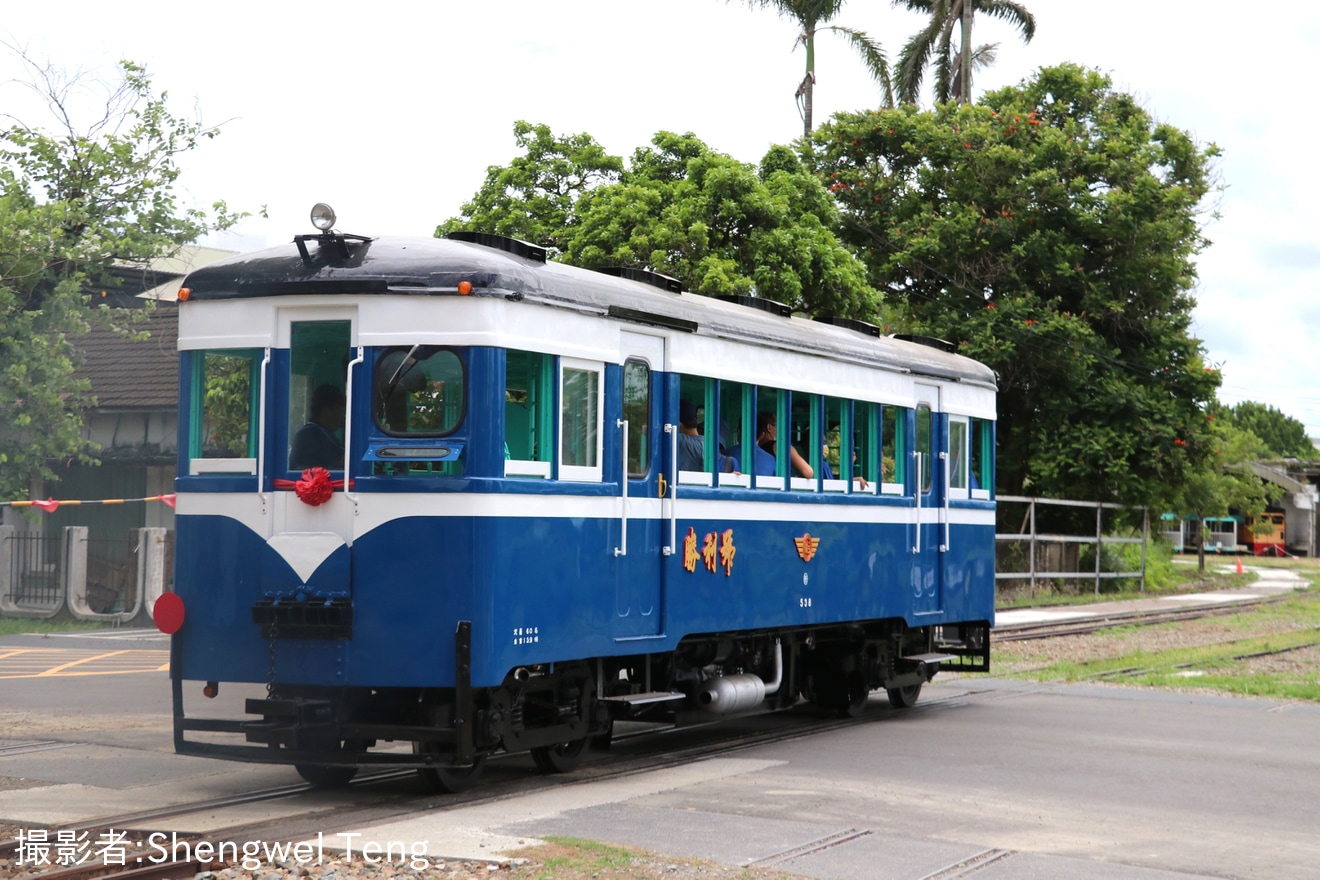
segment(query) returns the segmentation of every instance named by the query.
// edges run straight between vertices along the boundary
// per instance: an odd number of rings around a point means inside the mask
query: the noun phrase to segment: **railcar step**
[[[938,653],[924,653],[924,654],[905,656],[900,659],[905,661],[920,662],[930,664],[943,662],[954,661],[959,659],[958,655]]]
[[[646,705],[656,703],[685,700],[687,695],[682,692],[649,692],[641,693],[602,697],[602,702],[608,702],[625,703],[632,706]]]

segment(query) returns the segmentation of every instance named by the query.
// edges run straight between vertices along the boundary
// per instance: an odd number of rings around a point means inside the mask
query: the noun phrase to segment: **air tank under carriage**
[[[986,367],[936,345],[889,337],[860,322],[806,320],[767,300],[728,302],[682,292],[674,280],[632,269],[595,272],[546,261],[543,248],[475,233],[443,239],[374,239],[331,232],[332,218],[320,233],[192,272],[180,293],[181,410],[172,663],[178,752],[294,766],[311,782],[340,784],[362,766],[412,767],[446,791],[471,785],[489,754],[528,750],[543,771],[568,771],[627,718],[687,722],[788,708],[804,699],[831,712],[858,713],[873,690],[884,689],[894,707],[909,707],[937,670],[988,671],[994,592],[994,377]],[[187,681],[251,692],[244,718],[201,717]]]

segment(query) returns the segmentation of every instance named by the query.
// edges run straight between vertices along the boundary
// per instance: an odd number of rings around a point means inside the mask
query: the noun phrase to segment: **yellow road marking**
[[[40,675],[49,676],[57,675],[65,670],[81,664],[124,654],[130,652],[127,650],[120,650],[118,651],[108,652],[72,661],[50,669]]]
[[[125,649],[107,652],[67,649],[32,648],[0,652],[0,680],[36,678],[71,677],[169,671],[169,663],[160,664],[161,658],[168,658],[169,651],[164,649]]]

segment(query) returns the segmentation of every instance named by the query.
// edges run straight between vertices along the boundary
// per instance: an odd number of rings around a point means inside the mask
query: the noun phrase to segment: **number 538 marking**
[[[808,608],[812,607],[812,599],[809,597],[799,597],[799,608]]]

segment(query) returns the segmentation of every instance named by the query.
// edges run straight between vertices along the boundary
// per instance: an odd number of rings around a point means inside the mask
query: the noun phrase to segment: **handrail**
[[[670,488],[668,493],[670,504],[670,528],[669,543],[663,549],[663,555],[667,556],[672,555],[676,552],[677,533],[676,528],[677,512],[676,508],[678,477],[678,426],[667,422],[663,427],[664,433],[671,435],[670,441],[671,457],[671,473]]]
[[[269,495],[264,492],[265,453],[266,441],[266,404],[267,372],[271,357],[271,347],[265,347],[259,371],[258,432],[257,457],[256,466],[257,488],[258,495],[264,507]]]
[[[941,451],[939,456],[944,465],[945,487],[943,509],[944,541],[940,548],[940,552],[947,552],[950,548],[950,515],[951,471],[947,452]]]
[[[353,368],[364,361],[364,348],[360,344],[357,348],[356,358],[349,362],[346,369],[345,400],[345,408],[347,415],[344,425],[344,460],[343,465],[344,497],[353,504],[353,515],[357,514],[358,497],[352,490],[352,482],[350,470],[352,430]],[[345,539],[349,548],[353,543],[353,528],[350,520]]]
[[[617,419],[616,426],[622,428],[621,465],[621,546],[614,547],[614,557],[627,556],[628,497],[628,454],[629,422],[625,419]]]
[[[923,482],[923,453],[914,450],[913,454],[915,463],[915,499],[916,529],[915,544],[912,551],[914,555],[919,555],[921,551],[921,498]]]

